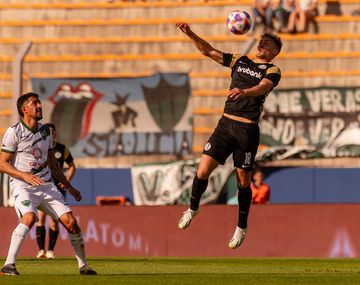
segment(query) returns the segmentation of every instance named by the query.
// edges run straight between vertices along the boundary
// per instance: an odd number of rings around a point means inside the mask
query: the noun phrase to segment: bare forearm
[[[56,160],[56,159],[49,156],[48,161],[50,169],[52,174],[58,181],[64,185],[66,189],[70,188],[71,186],[71,185],[65,176],[60,166]]]
[[[251,96],[255,97],[257,96],[261,96],[267,93],[267,89],[263,86],[259,85],[252,87],[244,90],[244,96]]]
[[[69,181],[71,181],[75,173],[76,169],[75,165],[72,163],[69,167],[69,168],[67,172],[66,179]]]
[[[20,179],[23,179],[23,174],[25,173],[21,171],[16,168],[10,164],[6,162],[1,162],[0,165],[0,172],[5,173],[12,177]]]

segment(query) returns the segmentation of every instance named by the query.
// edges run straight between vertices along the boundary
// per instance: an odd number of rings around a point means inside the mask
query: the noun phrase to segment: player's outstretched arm
[[[211,58],[215,61],[222,65],[223,65],[223,52],[218,50],[214,48],[206,41],[193,32],[188,24],[183,22],[178,22],[176,25],[177,29],[178,28],[192,40],[196,48],[204,55]]]
[[[48,164],[50,168],[52,175],[61,183],[62,183],[72,196],[78,201],[80,201],[82,197],[81,196],[80,192],[74,188],[66,178],[62,171],[62,170],[58,162],[55,157],[53,150],[49,150],[48,155]]]
[[[2,151],[0,153],[0,172],[2,172],[8,174],[9,176],[23,180],[33,186],[37,186],[42,184],[45,182],[44,181],[35,175],[31,173],[21,171],[16,168],[10,164],[13,155],[14,154]]]

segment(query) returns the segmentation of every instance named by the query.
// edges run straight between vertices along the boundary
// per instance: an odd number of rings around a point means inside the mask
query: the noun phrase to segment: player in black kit
[[[258,44],[255,60],[251,60],[247,56],[225,53],[214,48],[207,42],[194,33],[188,24],[180,22],[175,25],[193,41],[196,48],[202,53],[222,65],[231,68],[231,83],[223,114],[216,128],[205,145],[197,172],[193,182],[189,209],[184,212],[178,224],[179,228],[186,229],[199,211],[200,200],[207,187],[209,177],[213,170],[220,164],[224,164],[229,155],[233,154],[234,165],[236,169],[239,209],[238,224],[234,234],[229,243],[229,247],[234,249],[240,246],[244,240],[247,232],[247,220],[252,198],[252,192],[250,186],[250,179],[255,157],[259,143],[260,136],[258,123],[266,97],[279,82],[281,77],[280,69],[270,62],[280,53],[282,45],[280,38],[275,35],[268,33],[262,35]]]

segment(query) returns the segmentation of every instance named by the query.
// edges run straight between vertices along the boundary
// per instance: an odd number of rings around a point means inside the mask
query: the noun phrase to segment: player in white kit
[[[98,274],[87,263],[85,256],[85,247],[81,230],[68,204],[53,182],[51,177],[52,173],[58,180],[64,184],[69,192],[77,201],[81,201],[81,195],[66,179],[51,149],[52,145],[52,137],[48,127],[39,123],[42,118],[42,107],[37,93],[26,93],[18,98],[17,105],[18,112],[21,118],[19,122],[7,129],[3,139],[0,155],[0,171],[6,173],[10,176],[10,190],[14,200],[14,206],[20,222],[13,232],[7,257],[4,266],[1,270],[0,274],[11,275],[19,275],[15,265],[17,256],[23,242],[31,228],[37,220],[37,209],[41,209],[64,225],[69,234],[69,238],[74,249],[81,275],[94,275]]]

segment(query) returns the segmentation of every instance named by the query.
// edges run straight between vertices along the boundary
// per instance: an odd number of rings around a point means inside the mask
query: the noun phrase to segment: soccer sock
[[[81,232],[77,234],[70,234],[69,232],[69,236],[70,240],[75,252],[75,256],[78,262],[79,268],[88,263],[87,262],[85,256],[85,246],[82,233]]]
[[[244,188],[242,188],[238,187],[238,198],[239,210],[238,223],[238,227],[242,228],[243,229],[247,228],[247,221],[250,208],[252,199],[252,191],[250,185],[248,187]]]
[[[193,181],[191,196],[190,201],[190,209],[195,211],[198,210],[200,202],[201,197],[205,191],[207,187],[208,183],[208,179],[203,180],[198,178],[196,174]]]
[[[46,231],[45,226],[37,226],[36,229],[36,238],[39,249],[39,250],[43,249],[43,250],[45,249],[45,245]]]
[[[55,231],[49,228],[49,245],[48,250],[54,251],[54,248],[58,237],[59,231],[60,230]]]
[[[4,264],[9,264],[14,263],[16,262],[16,258],[24,240],[26,237],[30,229],[29,227],[21,223],[19,223],[17,227],[15,229],[12,234],[10,245],[8,253],[7,258]]]

